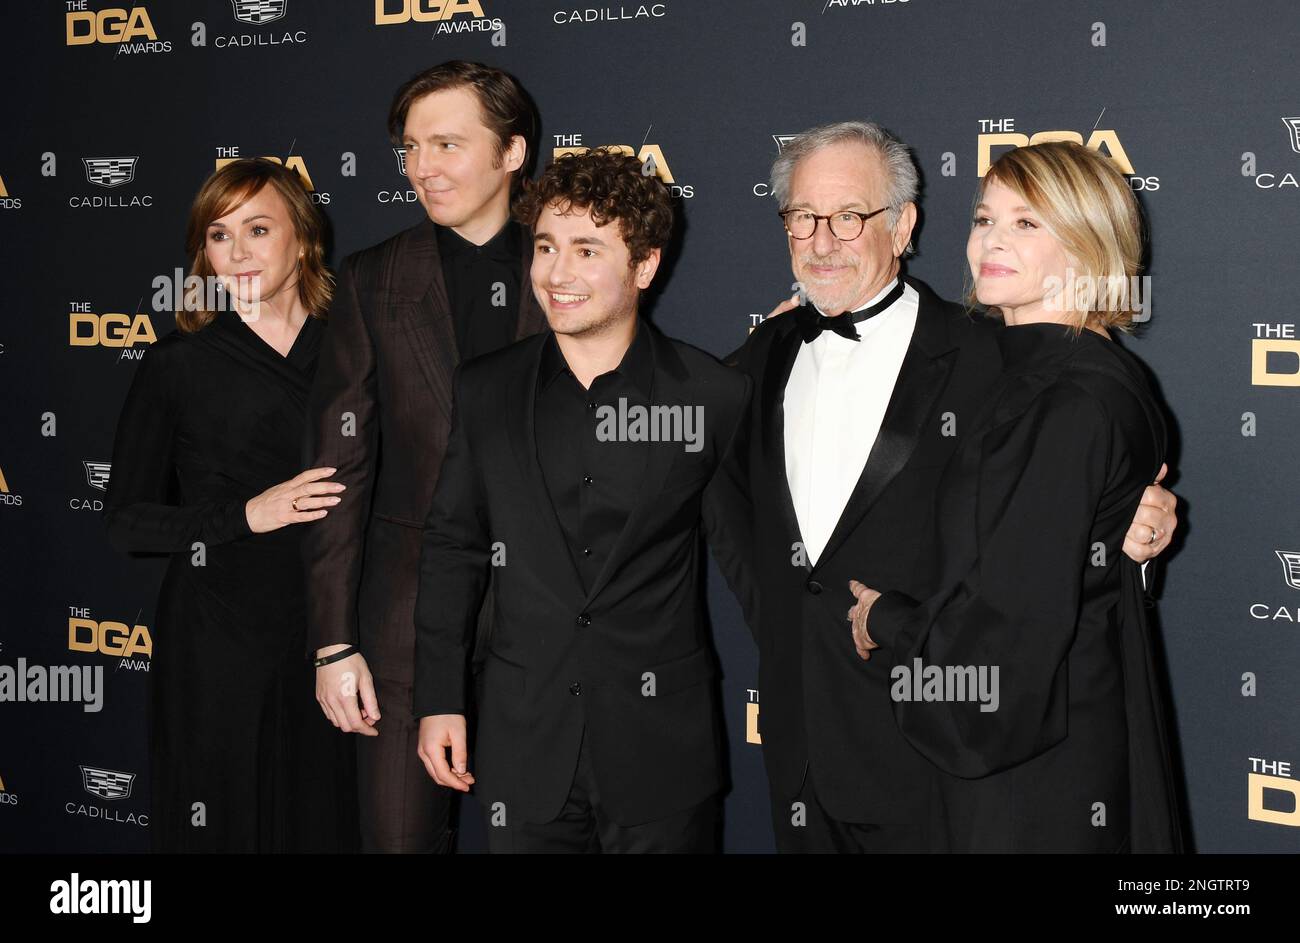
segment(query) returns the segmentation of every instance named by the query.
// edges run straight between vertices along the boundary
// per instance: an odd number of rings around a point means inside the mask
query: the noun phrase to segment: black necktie
[[[795,313],[804,343],[812,343],[823,331],[828,330],[848,339],[859,341],[859,337],[855,325],[885,310],[900,298],[904,291],[904,281],[900,278],[890,292],[878,302],[861,310],[845,313],[831,317],[821,315],[810,305],[800,306]]]

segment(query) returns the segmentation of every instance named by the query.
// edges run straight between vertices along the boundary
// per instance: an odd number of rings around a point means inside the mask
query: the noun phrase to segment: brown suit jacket
[[[337,467],[334,479],[347,485],[342,501],[324,518],[309,525],[302,543],[308,588],[308,653],[332,643],[358,644],[376,676],[410,682],[414,654],[414,615],[423,522],[430,506],[451,429],[452,379],[460,358],[433,223],[427,220],[343,261],[311,394],[304,467]],[[544,330],[548,323],[530,288],[532,237],[525,236],[516,340]]]

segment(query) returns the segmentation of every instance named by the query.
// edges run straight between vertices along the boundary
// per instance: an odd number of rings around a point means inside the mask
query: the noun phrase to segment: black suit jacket
[[[651,402],[703,408],[703,447],[688,453],[680,442],[651,443],[639,497],[599,577],[585,592],[570,556],[537,460],[534,419],[537,377],[545,334],[465,364],[458,374],[452,436],[425,525],[418,600],[414,714],[464,713],[467,706],[467,665],[479,604],[492,574],[495,620],[477,703],[477,740],[472,755],[477,795],[486,808],[503,801],[508,819],[546,823],[560,812],[571,786],[584,727],[604,805],[613,819],[626,826],[662,818],[702,801],[723,788],[724,774],[714,661],[702,597],[699,525],[708,487],[742,422],[750,381],[704,353],[650,329],[654,362]]]
[[[342,265],[310,400],[305,467],[337,467],[334,479],[348,486],[340,503],[308,528],[302,545],[310,582],[307,651],[335,643],[359,644],[376,675],[409,682],[414,648],[414,616],[421,529],[447,445],[452,414],[452,376],[460,358],[433,223],[427,219],[381,243],[347,257]],[[545,330],[546,320],[530,288],[532,239],[524,236],[517,339]]]
[[[728,361],[748,373],[755,385],[746,453],[741,459],[755,511],[751,517],[755,600],[745,606],[760,649],[760,733],[774,803],[793,803],[808,772],[822,805],[838,820],[881,824],[919,822],[935,782],[929,765],[900,734],[891,710],[888,658],[861,660],[855,651],[846,614],[855,601],[847,585],[852,578],[874,587],[920,587],[927,593],[937,578],[932,539],[936,488],[944,465],[1001,368],[993,324],[970,318],[960,306],[939,299],[924,283],[907,279],[920,295],[917,323],[876,440],[858,482],[816,567],[801,561],[796,545],[801,539],[785,472],[783,400],[787,381],[802,340],[792,313],[766,320]]]

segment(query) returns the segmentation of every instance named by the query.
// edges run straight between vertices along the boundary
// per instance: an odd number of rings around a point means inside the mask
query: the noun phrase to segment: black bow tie
[[[795,310],[796,317],[804,343],[811,343],[824,331],[828,330],[841,336],[856,341],[860,339],[855,325],[872,317],[888,308],[901,297],[904,291],[904,283],[900,277],[893,289],[880,301],[863,309],[830,317],[819,314],[813,307],[806,305]]]

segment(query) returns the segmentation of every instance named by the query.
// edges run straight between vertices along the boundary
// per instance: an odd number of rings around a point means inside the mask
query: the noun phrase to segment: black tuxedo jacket
[[[409,683],[414,649],[414,610],[422,525],[446,448],[451,425],[453,373],[460,359],[433,223],[428,220],[344,259],[311,394],[305,467],[337,467],[334,479],[348,485],[341,502],[324,518],[307,527],[303,547],[310,582],[307,651],[335,643],[359,644],[376,675]],[[532,237],[524,236],[517,339],[545,330],[547,323],[530,287]]]
[[[760,649],[760,735],[774,803],[793,803],[808,773],[823,806],[837,820],[882,824],[920,822],[935,783],[929,765],[899,733],[891,708],[888,658],[876,657],[864,663],[856,653],[846,615],[855,600],[848,587],[851,578],[873,587],[916,587],[928,592],[937,578],[932,542],[936,487],[945,464],[1001,368],[993,324],[971,318],[960,306],[939,299],[924,283],[907,279],[920,296],[917,323],[874,446],[830,540],[814,567],[798,552],[802,542],[785,472],[783,400],[787,381],[802,341],[793,313],[766,320],[728,361],[750,375],[755,386],[743,466],[755,511],[751,518],[755,600],[745,606]]]
[[[701,802],[724,786],[720,716],[701,583],[700,515],[707,502],[709,521],[719,516],[709,487],[747,411],[748,379],[695,348],[665,337],[649,326],[654,355],[651,404],[703,407],[703,448],[688,453],[681,442],[650,443],[639,497],[601,573],[586,591],[573,564],[537,459],[533,412],[544,334],[465,364],[456,377],[453,432],[425,525],[418,600],[414,711],[417,716],[466,712],[467,662],[481,599],[492,575],[495,623],[477,701],[477,740],[471,756],[479,801],[488,809],[503,801],[508,819],[546,823],[559,813],[570,790],[582,736],[586,736],[605,809],[622,826],[657,820]],[[718,554],[726,568],[739,557],[735,546]]]

